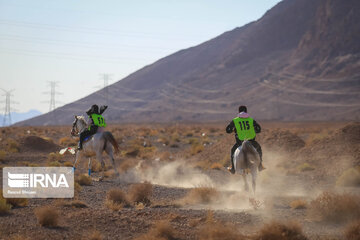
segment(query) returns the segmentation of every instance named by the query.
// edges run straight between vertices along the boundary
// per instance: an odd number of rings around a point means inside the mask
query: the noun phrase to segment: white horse
[[[111,133],[107,131],[103,131],[103,128],[99,127],[97,133],[90,137],[91,139],[83,143],[83,150],[77,151],[76,155],[76,159],[73,166],[74,171],[76,169],[76,165],[82,156],[82,153],[87,152],[94,153],[95,151],[97,160],[101,163],[102,177],[101,175],[100,180],[104,179],[104,173],[105,163],[102,157],[103,150],[107,153],[110,158],[115,172],[118,177],[119,174],[116,168],[113,153],[113,146],[116,154],[119,150],[119,147],[115,139]],[[88,127],[86,122],[83,116],[75,116],[75,120],[74,120],[71,132],[71,136],[77,136],[81,132]],[[88,169],[88,175],[91,176],[91,158],[89,158]]]
[[[236,172],[240,173],[243,177],[245,185],[245,190],[249,192],[249,188],[246,175],[248,169],[250,170],[252,177],[252,186],[253,192],[255,195],[256,185],[256,180],[257,176],[258,168],[260,164],[260,158],[258,153],[250,141],[246,140],[244,140],[241,147],[237,148],[234,154],[234,162],[235,172]]]

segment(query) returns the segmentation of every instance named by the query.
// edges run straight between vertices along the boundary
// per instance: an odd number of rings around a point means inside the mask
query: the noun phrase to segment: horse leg
[[[88,166],[88,175],[91,176],[91,166],[92,168],[91,163],[91,157],[89,157]]]
[[[116,176],[119,176],[120,175],[116,167],[114,158],[113,153],[112,147],[109,144],[106,148],[105,152],[106,150],[106,152],[109,156],[111,160],[112,165],[115,172]]]
[[[247,183],[246,171],[243,170],[242,174],[245,186],[245,191],[249,192],[247,191],[249,191],[248,181]]]
[[[77,151],[75,161],[73,165],[73,171],[74,173],[76,169],[76,165],[79,160],[80,160],[81,156],[81,152],[79,151]]]
[[[258,169],[254,168],[252,170],[252,187],[254,195],[255,195],[256,187],[257,172],[257,170]]]
[[[101,153],[97,153],[97,159],[101,164],[101,168],[102,174],[99,179],[101,182],[104,178],[105,162],[104,163],[102,156],[102,154]]]

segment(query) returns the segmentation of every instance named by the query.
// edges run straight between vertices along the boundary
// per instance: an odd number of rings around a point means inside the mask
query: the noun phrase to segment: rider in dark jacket
[[[246,140],[250,141],[259,154],[260,158],[259,172],[265,169],[262,164],[262,150],[260,145],[255,139],[256,133],[260,133],[261,131],[261,126],[247,114],[247,107],[245,106],[240,106],[239,109],[239,113],[237,117],[230,122],[226,128],[226,132],[230,134],[230,133],[235,132],[235,136],[236,142],[232,148],[231,151],[231,167],[229,170],[233,175],[235,172],[233,160],[233,157],[236,149],[241,146],[243,141],[241,137],[238,136],[238,133],[241,133],[241,130],[243,130],[241,124],[237,126],[241,129],[236,129],[236,122],[240,119],[248,119],[253,122],[253,127],[247,126],[247,130],[252,130],[251,128],[253,128],[253,134],[249,134],[250,138]],[[244,129],[245,131],[245,126]]]
[[[90,109],[86,112],[89,118],[89,122],[88,123],[89,127],[83,130],[80,134],[80,139],[78,147],[78,150],[82,150],[82,145],[85,138],[92,135],[96,133],[98,129],[98,127],[105,127],[106,125],[105,120],[101,114],[108,108],[105,105],[100,107],[100,112],[98,105],[92,105]]]

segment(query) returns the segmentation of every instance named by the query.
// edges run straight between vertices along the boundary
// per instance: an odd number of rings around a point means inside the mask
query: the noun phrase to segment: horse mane
[[[77,116],[77,119],[81,121],[86,124],[86,121],[84,116],[80,115],[81,116]]]

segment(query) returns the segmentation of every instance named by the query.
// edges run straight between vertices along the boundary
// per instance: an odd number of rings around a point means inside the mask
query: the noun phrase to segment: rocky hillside
[[[161,122],[184,121],[194,122],[205,121],[228,121],[235,115],[239,104],[248,105],[249,111],[256,119],[265,120],[301,121],[308,120],[360,120],[360,14],[360,2],[356,0],[284,0],[271,9],[259,20],[225,33],[211,40],[194,47],[177,52],[154,63],[109,86],[109,109],[107,113],[107,120],[115,122]],[[57,109],[55,114],[49,113],[21,123],[19,125],[35,124],[44,125],[51,124],[56,113],[56,124],[68,124],[72,122],[74,114],[82,114],[91,104],[104,104],[104,90],[100,90],[82,99]]]

